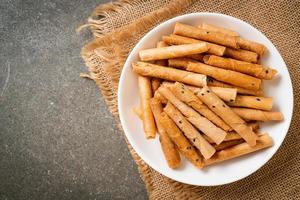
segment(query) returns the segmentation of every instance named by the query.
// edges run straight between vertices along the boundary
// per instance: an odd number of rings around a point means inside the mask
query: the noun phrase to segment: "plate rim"
[[[294,95],[292,81],[290,75],[289,70],[281,54],[269,38],[265,36],[262,32],[247,22],[238,18],[228,15],[220,13],[214,12],[193,12],[195,13],[190,13],[178,16],[167,20],[159,24],[148,32],[139,40],[131,51],[126,60],[123,66],[121,74],[118,85],[118,89],[117,96],[119,116],[121,125],[128,140],[130,144],[136,152],[141,158],[143,160],[152,168],[156,171],[173,180],[183,183],[191,185],[202,186],[215,186],[229,184],[243,179],[253,174],[257,171],[263,166],[267,164],[270,159],[275,155],[278,150],[282,145],[282,144],[285,139],[290,127],[294,109]],[[146,38],[154,32],[155,32],[166,24],[181,20],[192,15],[198,15],[199,17],[204,16],[216,16],[228,18],[231,20],[236,20],[241,23],[245,23],[250,26],[254,29],[266,39],[271,42],[272,47],[280,54],[280,59],[284,65],[287,71],[287,77],[289,81],[288,84],[292,94],[291,99],[291,112],[288,118],[283,119],[287,120],[288,124],[282,132],[284,132],[284,136],[280,141],[276,141],[280,144],[274,150],[269,157],[265,158],[261,165],[260,163],[257,168],[250,171],[250,173],[243,175],[236,179],[228,181],[223,181],[213,184],[203,184],[198,182],[192,181],[187,181],[183,179],[175,177],[175,178],[170,175],[165,170],[161,170],[156,164],[149,160],[147,158],[141,150],[137,147],[131,134],[126,125],[125,121],[123,117],[123,108],[120,106],[122,101],[121,97],[123,96],[123,90],[120,89],[125,78],[126,71],[128,64],[130,68],[132,58],[137,49],[143,41],[145,37]]]

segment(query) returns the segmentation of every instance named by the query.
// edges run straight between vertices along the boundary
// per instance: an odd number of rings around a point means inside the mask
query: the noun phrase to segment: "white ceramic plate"
[[[154,169],[160,173],[174,180],[192,185],[207,186],[220,185],[230,183],[244,178],[253,173],[265,164],[276,152],[282,143],[288,131],[292,116],[293,106],[293,94],[290,76],[287,67],[278,51],[269,39],[254,27],[243,21],[233,17],[221,14],[213,13],[192,13],[171,19],[157,26],[143,37],[134,48],[127,59],[122,72],[119,84],[118,99],[118,108],[122,126],[129,141],[132,146],[141,158]],[[244,38],[264,44],[268,48],[268,53],[262,58],[262,64],[272,67],[279,71],[279,75],[276,79],[269,81],[265,81],[264,90],[266,96],[270,96],[274,98],[274,110],[279,110],[284,114],[285,120],[281,122],[271,123],[263,123],[261,130],[270,134],[274,141],[274,146],[270,148],[235,159],[211,166],[206,169],[202,170],[197,169],[185,160],[183,160],[182,167],[175,170],[169,168],[165,160],[157,137],[153,140],[146,140],[144,134],[142,123],[137,116],[133,113],[132,108],[139,105],[139,98],[138,91],[137,76],[132,70],[131,63],[138,61],[138,52],[143,49],[153,48],[163,35],[171,34],[176,21],[192,25],[198,25],[203,22],[231,29],[237,32]]]

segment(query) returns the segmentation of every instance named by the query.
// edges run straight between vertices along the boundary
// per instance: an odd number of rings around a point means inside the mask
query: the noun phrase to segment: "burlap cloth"
[[[219,12],[239,18],[255,26],[267,36],[280,51],[289,69],[293,83],[295,103],[292,123],[288,134],[282,146],[272,159],[263,167],[252,175],[240,181],[223,186],[211,187],[200,187],[192,186],[173,181],[160,174],[144,163],[128,143],[128,147],[137,165],[142,178],[145,183],[150,199],[300,199],[300,165],[299,142],[300,94],[299,90],[300,84],[300,68],[299,64],[300,52],[300,1],[296,0],[292,1],[257,1],[253,0],[217,1],[202,1],[175,0],[171,1],[165,0],[159,1],[153,0],[123,1],[101,5],[95,9],[86,26],[91,29],[95,38],[82,49],[82,56],[90,72],[89,77],[93,79],[99,87],[108,106],[121,128],[118,116],[117,101],[117,95],[119,76],[128,54],[141,37],[159,23],[178,15],[195,12]]]

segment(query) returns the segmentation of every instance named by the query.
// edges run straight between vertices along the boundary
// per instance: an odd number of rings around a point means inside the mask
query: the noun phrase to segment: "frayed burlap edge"
[[[131,1],[123,0],[102,5],[96,8],[92,16],[102,16],[103,18],[95,20],[91,17],[88,20],[88,24],[81,27],[78,29],[80,30],[85,27],[90,27],[93,33],[96,38],[85,46],[82,48],[81,54],[89,70],[89,75],[80,74],[83,77],[87,77],[94,80],[99,88],[108,106],[110,111],[116,119],[121,131],[122,129],[119,119],[117,104],[117,93],[119,77],[124,63],[131,48],[126,47],[122,48],[120,41],[124,41],[127,37],[135,40],[139,38],[152,26],[181,12],[193,2],[190,0],[174,0],[167,5],[144,16],[130,24],[114,31],[108,34],[104,34],[103,29],[104,31],[106,23],[105,20],[110,14],[121,11],[123,9],[132,6]],[[138,166],[138,169],[145,184],[150,199],[156,199],[159,197],[153,196],[153,173],[157,173],[146,164],[137,154],[125,138],[130,152]],[[176,188],[178,188],[179,192],[184,185],[176,182],[164,177],[168,182],[173,183]],[[170,189],[165,191],[165,195],[171,199],[175,198],[171,186]]]

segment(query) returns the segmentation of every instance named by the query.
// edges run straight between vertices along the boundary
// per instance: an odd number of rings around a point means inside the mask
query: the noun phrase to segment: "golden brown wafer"
[[[236,132],[234,131],[229,131],[226,136],[223,142],[228,141],[236,140],[241,139],[243,138]],[[254,123],[250,123],[246,124],[251,128],[252,131],[256,132],[258,130],[259,126],[260,125],[256,122],[252,122]],[[208,142],[212,144],[213,143],[215,142],[210,139],[210,138],[205,135],[202,136],[208,141]]]
[[[150,103],[150,99],[152,98],[152,94],[151,83],[150,78],[141,76],[138,76],[138,80],[139,92],[142,110],[143,116],[143,125],[145,133],[147,139],[154,138],[155,138],[156,132],[156,128],[154,119],[153,114],[151,110]]]
[[[252,41],[251,41],[241,38],[238,39],[238,43],[240,47],[240,48],[254,52],[255,52],[260,56],[262,56],[267,50],[267,48],[262,44]]]
[[[202,40],[213,43],[222,45],[228,47],[239,49],[239,47],[238,42],[236,37],[229,36],[222,33],[215,32],[204,30],[204,29],[188,25],[177,22],[175,25],[174,32],[174,34],[193,38]]]
[[[237,89],[237,93],[242,94],[248,95],[261,96],[263,95],[263,91],[261,89],[256,91],[257,90],[251,90],[232,85],[218,81],[210,77],[207,77],[207,85],[211,87],[216,87],[231,88],[235,88]]]
[[[219,127],[226,131],[228,131],[232,130],[230,126],[229,126],[219,117],[206,106],[196,95],[183,84],[178,82],[177,82],[171,87],[170,88],[172,92],[177,98],[193,108],[195,110],[212,122]]]
[[[226,103],[230,106],[237,107],[255,108],[253,109],[257,109],[264,110],[268,111],[272,109],[273,103],[273,99],[270,97],[259,97],[253,96],[237,95],[235,101]]]
[[[157,60],[156,59],[155,64],[162,66],[167,66],[168,64],[167,60],[165,59],[161,60]],[[156,47],[159,48],[164,47],[168,47],[169,45],[163,41],[159,41],[159,43],[158,41]]]
[[[179,150],[192,164],[201,169],[203,166],[203,162],[201,157],[195,149],[174,122],[169,118],[167,114],[163,112],[161,115],[159,119],[160,123],[166,131],[170,139],[175,143]]]
[[[168,66],[171,67],[177,68],[180,69],[185,69],[188,65],[189,62],[197,62],[196,60],[189,58],[175,58],[171,59],[168,59]]]
[[[199,29],[200,28],[210,31],[222,33],[226,35],[232,36],[235,37],[240,35],[236,32],[229,29],[224,28],[220,27],[205,23],[201,23],[203,24],[199,25]]]
[[[215,150],[212,145],[205,140],[202,136],[187,120],[180,112],[180,111],[175,108],[169,101],[164,109],[164,112],[170,117],[183,132],[193,145],[200,150],[200,152],[204,157],[206,159],[210,158],[215,152]]]
[[[260,150],[265,148],[270,147],[273,145],[273,141],[271,137],[267,134],[266,134],[259,136],[257,142],[255,146],[251,146],[247,143],[245,142],[241,144],[236,145],[227,149],[222,150],[216,153],[211,159],[205,160],[205,166],[208,166],[214,164],[231,159],[247,154]]]
[[[253,63],[257,63],[258,59],[258,54],[254,52],[241,49],[237,49],[227,48],[226,49],[224,53],[224,56],[232,58],[239,60],[248,62]]]
[[[133,71],[143,76],[146,76],[159,78],[171,81],[177,81],[196,86],[203,86],[207,84],[205,75],[189,72],[172,68],[166,67],[161,66],[143,62],[132,63]]]
[[[151,81],[152,86],[152,90],[153,94],[154,94],[156,90],[157,90],[161,83],[161,79],[157,78],[152,78]],[[155,64],[162,66],[167,66],[168,64],[168,60],[158,60],[154,62],[156,63]],[[158,41],[156,46],[157,48],[166,47],[169,45],[162,41]]]
[[[183,57],[187,55],[191,55],[201,53],[208,51],[208,46],[204,43],[197,43],[193,44],[189,44],[172,46],[157,48],[142,50],[139,52],[139,56],[142,61],[149,61],[166,59],[179,57]]]
[[[176,35],[173,34],[169,36],[163,36],[163,41],[169,44],[174,45],[188,44],[199,43],[204,42],[204,41],[199,40],[187,37]],[[205,42],[207,44],[209,49],[208,49],[207,53],[210,54],[221,56],[223,56],[223,55],[225,51],[226,47],[212,43],[208,42]]]
[[[234,101],[237,95],[237,89],[235,88],[230,88],[214,87],[210,87],[213,92],[223,100],[227,102],[229,102]],[[192,89],[197,87],[191,86],[187,87],[192,90],[195,94],[196,92],[198,96],[199,95],[200,89],[201,88],[194,89]]]
[[[236,88],[232,88],[214,87],[210,87],[213,92],[223,100],[226,101],[234,101],[237,95],[237,90]],[[202,88],[189,85],[187,85],[185,86],[195,94],[198,95],[198,92],[199,94],[201,88]],[[161,84],[163,85],[161,86],[172,87],[174,83],[165,81]]]
[[[280,112],[276,112],[264,111],[255,109],[243,108],[232,108],[232,110],[242,118],[245,120],[249,120],[266,121],[282,121],[284,118],[282,113]]]
[[[181,165],[180,164],[181,161],[179,152],[177,150],[175,145],[169,137],[166,131],[163,127],[160,120],[159,119],[161,118],[161,114],[163,111],[162,105],[160,101],[154,98],[153,97],[150,101],[150,105],[153,113],[157,128],[159,135],[159,139],[163,153],[169,167],[173,169],[177,168]]]
[[[218,115],[242,137],[249,145],[254,146],[256,143],[257,136],[256,135],[246,123],[244,120],[243,120],[233,111],[216,95],[211,91],[209,87],[206,86],[202,88],[199,98],[214,112]]]
[[[194,125],[194,126],[205,134],[218,144],[222,142],[226,136],[226,132],[213,124],[213,123],[206,118],[201,116],[201,115],[189,106],[184,103],[177,98],[168,88],[164,87],[160,87],[158,91],[170,102],[186,117],[188,121]]]
[[[261,65],[255,64],[250,63],[222,57],[211,55],[207,55],[203,58],[205,63],[209,65],[231,70],[236,71],[243,73],[262,79],[269,80],[273,79],[277,72],[275,69],[268,68]]]
[[[248,89],[255,90],[260,90],[261,80],[251,76],[237,72],[229,70],[222,69],[217,67],[215,67],[201,63],[199,63],[189,62],[188,66],[185,70],[190,71],[206,75],[214,78],[220,81],[222,81],[234,85]]]

